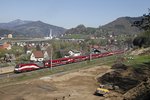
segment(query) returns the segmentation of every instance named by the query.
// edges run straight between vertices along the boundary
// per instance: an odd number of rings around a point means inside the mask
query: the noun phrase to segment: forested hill
[[[134,27],[132,27],[133,22],[139,20],[141,20],[142,17],[121,17],[117,19],[101,27],[102,29],[107,30],[111,32],[113,32],[117,34],[123,34],[121,33],[126,34],[135,34],[140,32],[138,28]]]
[[[140,32],[140,30],[138,28],[134,27],[132,27],[133,22],[137,20],[139,20],[142,18],[140,17],[122,17],[118,18],[115,20],[105,25],[101,26],[97,28],[86,27],[83,25],[79,25],[75,28],[72,28],[66,31],[66,34],[89,34],[100,35],[109,33],[112,34],[110,33],[117,34],[136,34]]]

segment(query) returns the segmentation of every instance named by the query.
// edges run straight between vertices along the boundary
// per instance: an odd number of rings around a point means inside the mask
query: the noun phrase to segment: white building
[[[32,61],[41,61],[39,62],[49,59],[49,55],[48,55],[47,51],[35,51],[31,54],[30,59]]]
[[[53,39],[52,33],[52,29],[50,29],[50,32],[48,36],[46,37],[43,38],[45,39]]]
[[[71,50],[67,53],[69,53],[69,55],[75,57],[76,56],[80,56],[81,54],[81,52],[79,51]]]

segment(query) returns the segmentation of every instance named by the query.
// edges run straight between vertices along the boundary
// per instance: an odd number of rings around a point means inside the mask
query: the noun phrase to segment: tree
[[[3,58],[6,52],[6,50],[4,49],[0,49],[0,59],[2,56]]]
[[[150,31],[150,12],[147,14],[145,14],[143,15],[141,20],[135,21],[134,20],[133,26],[137,27],[142,30],[146,31]]]
[[[28,49],[27,45],[25,45],[24,48],[24,53],[26,53]]]
[[[41,49],[40,45],[36,45],[36,49],[37,51],[41,51]]]
[[[61,52],[59,50],[57,51],[56,52],[56,58],[62,58]]]
[[[148,47],[150,44],[150,11],[148,14],[144,14],[142,17],[142,19],[134,22],[132,26],[138,27],[139,29],[144,31],[144,32],[136,37],[133,41],[133,45],[137,46],[141,47],[140,48],[144,46],[144,47]]]
[[[12,49],[8,50],[7,53],[12,54],[13,54],[17,57],[23,54],[24,54],[24,48],[20,46],[13,46]]]
[[[133,45],[138,46],[141,48],[145,43],[146,39],[145,37],[136,37],[133,41]]]

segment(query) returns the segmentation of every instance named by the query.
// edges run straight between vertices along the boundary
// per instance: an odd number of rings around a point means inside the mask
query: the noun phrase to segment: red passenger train
[[[57,67],[55,66],[63,65],[67,64],[72,63],[83,61],[88,60],[92,58],[93,59],[100,58],[113,55],[116,54],[120,54],[124,52],[125,51],[119,50],[117,51],[108,52],[104,53],[96,54],[92,54],[85,56],[80,56],[65,58],[61,58],[55,59],[51,61],[52,60],[47,60],[42,63],[42,65],[40,65],[37,63],[36,63],[20,64],[16,65],[14,71],[15,73],[22,72],[30,71],[44,68]]]
[[[16,65],[14,71],[15,73],[22,72],[30,71],[40,69],[42,67],[37,64],[33,63],[29,63],[27,64],[20,64]]]

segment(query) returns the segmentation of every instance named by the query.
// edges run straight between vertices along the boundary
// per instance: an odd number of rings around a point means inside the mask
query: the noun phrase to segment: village
[[[52,59],[60,58],[65,57],[71,57],[83,55],[87,55],[90,53],[94,54],[95,53],[102,53],[116,49],[118,49],[118,47],[114,45],[103,46],[95,42],[95,43],[90,44],[90,42],[88,43],[86,43],[84,39],[54,39],[56,38],[52,39],[53,38],[52,35],[49,39],[49,40],[41,38],[25,39],[15,39],[12,34],[8,34],[8,36],[4,39],[0,40],[0,51],[1,49],[0,60],[2,62],[15,62],[17,61],[19,63],[18,61],[26,63],[25,62],[33,61],[31,62],[42,62],[42,61],[51,59],[51,57],[53,57]],[[95,38],[91,37],[91,41],[95,40]],[[1,67],[3,66],[2,64]],[[111,35],[110,37],[112,37]],[[109,39],[108,41],[110,41]],[[4,65],[5,67],[5,64]]]

